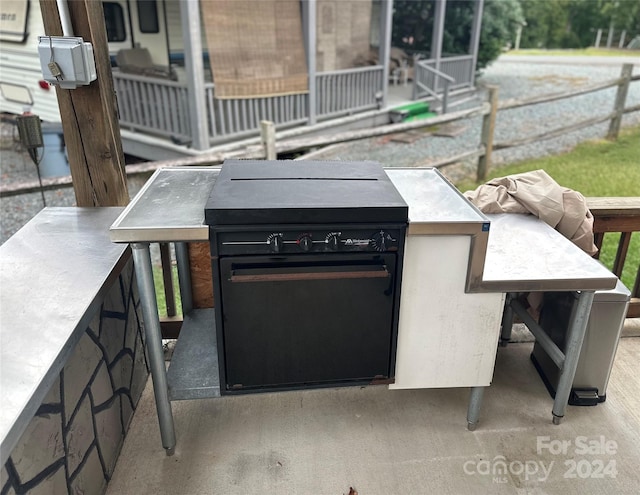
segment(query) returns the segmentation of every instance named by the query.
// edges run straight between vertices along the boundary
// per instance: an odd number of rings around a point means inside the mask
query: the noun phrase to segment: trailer
[[[37,49],[39,36],[45,35],[42,16],[38,0],[1,0],[0,5],[0,113],[20,114],[27,109],[40,116],[44,122],[61,122],[55,90],[42,77]],[[162,0],[136,2],[127,0],[103,1],[103,6],[109,50],[114,66],[116,56],[119,51],[143,45],[150,54],[154,64],[169,67],[169,28],[174,30],[174,45],[176,52],[182,48],[179,15],[166,16],[166,2]],[[178,10],[177,2],[173,2],[170,11]]]

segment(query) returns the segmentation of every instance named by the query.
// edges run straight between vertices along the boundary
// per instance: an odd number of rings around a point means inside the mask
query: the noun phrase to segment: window
[[[25,41],[27,36],[27,23],[29,11],[29,2],[26,0],[15,0],[10,2],[6,1],[0,1],[0,40],[5,41],[17,42],[21,43]]]
[[[107,38],[107,42],[121,42],[126,40],[126,35],[124,14],[121,5],[113,2],[103,2],[103,6]]]
[[[149,34],[154,33],[159,33],[159,23],[157,5],[156,0],[138,0],[137,4],[137,8],[140,32]]]

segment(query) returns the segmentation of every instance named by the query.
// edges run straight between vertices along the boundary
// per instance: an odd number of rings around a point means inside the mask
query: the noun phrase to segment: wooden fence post
[[[277,158],[275,146],[275,127],[274,123],[269,121],[264,120],[260,122],[261,142],[264,149],[265,160],[274,160]]]
[[[488,86],[488,100],[490,104],[490,109],[489,113],[483,116],[481,136],[481,144],[485,149],[484,154],[479,157],[477,169],[477,182],[486,180],[487,172],[491,164],[491,158],[495,125],[498,103],[498,86]]]
[[[97,80],[88,85],[69,90],[57,87],[56,90],[77,206],[81,207],[112,206],[123,206],[129,204],[129,197],[115,95],[113,84],[102,3],[89,0],[68,1],[72,26],[75,34],[92,43],[96,63]],[[59,36],[63,34],[57,4],[52,0],[39,0],[46,34],[50,36]]]
[[[614,104],[614,110],[615,114],[613,118],[611,119],[609,129],[607,135],[607,139],[612,140],[616,140],[618,137],[622,119],[627,95],[633,68],[633,64],[623,64],[620,78],[623,80],[619,83]]]

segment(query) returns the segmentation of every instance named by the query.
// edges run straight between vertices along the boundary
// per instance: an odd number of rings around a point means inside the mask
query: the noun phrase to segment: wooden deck
[[[626,261],[632,234],[640,231],[640,197],[598,197],[594,198],[587,198],[587,204],[594,217],[594,226],[595,244],[601,249],[605,233],[621,233],[616,256],[612,271],[620,278]],[[640,263],[637,268],[635,281],[631,289],[631,298],[627,318],[640,317]]]

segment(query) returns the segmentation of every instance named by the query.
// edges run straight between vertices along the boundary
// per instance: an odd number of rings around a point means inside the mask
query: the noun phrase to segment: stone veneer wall
[[[131,259],[108,293],[102,305],[78,343],[2,470],[0,495],[37,494],[103,494],[113,472],[127,430],[149,374],[139,299]]]

